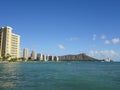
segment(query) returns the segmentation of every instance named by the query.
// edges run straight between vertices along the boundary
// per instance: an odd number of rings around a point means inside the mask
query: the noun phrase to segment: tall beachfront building
[[[12,33],[12,29],[13,31],[12,27],[6,26],[1,28],[0,29],[0,56],[9,54],[13,57],[11,58],[19,58],[20,56],[20,36],[16,34]]]
[[[28,49],[26,48],[24,48],[23,51],[23,58],[25,58],[27,60],[29,57]]]
[[[35,51],[32,51],[31,56],[31,60],[35,60],[36,58],[36,56]]]

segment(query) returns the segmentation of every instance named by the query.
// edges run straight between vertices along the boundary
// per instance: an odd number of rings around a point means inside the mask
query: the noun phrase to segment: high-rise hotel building
[[[20,36],[16,34],[12,33],[12,28],[8,26],[0,28],[0,56],[9,54],[13,57],[11,58],[19,58],[20,56]]]
[[[24,48],[23,53],[23,58],[27,60],[28,60],[29,56],[27,55],[29,55],[28,50],[27,48]]]
[[[32,51],[31,56],[31,60],[35,60],[36,58],[35,59],[36,56],[35,51]]]

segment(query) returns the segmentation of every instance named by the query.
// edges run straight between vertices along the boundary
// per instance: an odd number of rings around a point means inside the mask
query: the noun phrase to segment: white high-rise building
[[[44,55],[43,56],[43,61],[47,61],[47,58],[46,57],[48,56]]]
[[[37,60],[42,61],[43,59],[43,55],[39,53],[37,55]]]
[[[29,56],[28,49],[26,48],[24,48],[23,53],[23,58],[27,60],[28,60]]]
[[[35,58],[36,54],[35,56],[35,51],[32,51],[31,55],[31,59],[33,60],[37,59]]]
[[[59,57],[58,56],[54,56],[54,61],[59,61]]]
[[[49,55],[46,55],[46,61],[49,61]]]

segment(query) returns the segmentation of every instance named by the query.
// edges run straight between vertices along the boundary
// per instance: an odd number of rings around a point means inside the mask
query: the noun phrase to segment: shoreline
[[[102,62],[102,63],[107,61],[83,61],[83,60],[78,60],[78,61],[70,61],[70,60],[65,60],[65,61],[62,60],[62,61],[15,61],[15,62],[14,61],[0,61],[0,65],[2,63],[4,64],[4,63],[16,63],[16,62],[20,62],[21,64],[23,62],[29,63],[29,62],[41,62],[41,63],[44,62],[44,63],[47,63],[47,62]],[[117,61],[114,61],[114,62],[117,62]],[[112,62],[113,62],[113,61]]]

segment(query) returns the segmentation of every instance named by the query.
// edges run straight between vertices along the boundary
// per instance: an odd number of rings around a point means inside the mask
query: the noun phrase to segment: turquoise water
[[[14,63],[0,64],[0,90],[120,90],[120,63],[110,62],[112,63],[98,62],[31,62],[27,63],[27,62],[25,63]]]

